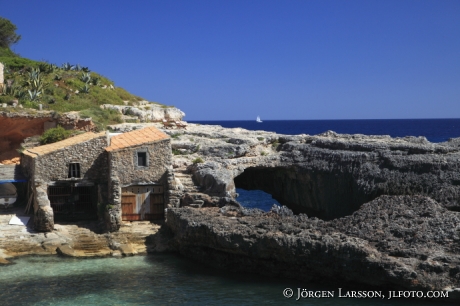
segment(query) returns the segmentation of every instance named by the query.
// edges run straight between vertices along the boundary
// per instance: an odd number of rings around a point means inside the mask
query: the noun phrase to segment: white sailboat
[[[256,122],[260,123],[264,122],[259,118],[261,117],[257,116]]]

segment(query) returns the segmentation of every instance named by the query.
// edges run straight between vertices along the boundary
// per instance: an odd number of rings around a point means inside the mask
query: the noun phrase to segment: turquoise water
[[[339,298],[339,287],[343,288],[342,295],[349,290],[365,290],[361,288],[347,288],[347,283],[331,286],[307,283],[293,280],[279,280],[211,268],[174,254],[161,254],[120,258],[84,259],[65,258],[54,256],[28,257],[15,259],[13,265],[0,266],[0,306],[16,305],[165,305],[323,305],[415,305],[453,305],[446,299],[439,299],[429,303],[419,299],[375,299]],[[268,194],[261,191],[246,191],[238,188],[240,203],[248,207],[255,207],[268,211],[276,201]],[[300,298],[297,302],[298,288],[312,291],[332,291],[335,298]],[[287,288],[293,289],[294,296],[290,299],[283,297],[283,291]],[[388,296],[387,290],[381,293]]]
[[[0,267],[0,305],[220,305],[382,305],[397,305],[422,304],[422,300],[397,300],[337,298],[338,288],[307,284],[296,281],[270,279],[253,275],[245,275],[208,268],[173,254],[163,254],[159,255],[139,256],[124,258],[78,259],[62,258],[55,256],[17,258],[14,265]],[[336,298],[309,298],[296,301],[297,288],[306,288],[310,290],[328,290],[335,292]],[[290,299],[285,298],[282,293],[285,288],[293,288],[296,294]],[[437,301],[436,305],[443,305],[443,301]]]

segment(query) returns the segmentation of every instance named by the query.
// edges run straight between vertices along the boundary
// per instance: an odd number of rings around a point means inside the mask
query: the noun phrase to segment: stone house
[[[29,178],[31,189],[34,195],[33,203],[34,211],[34,227],[40,231],[51,231],[54,227],[54,222],[62,220],[71,221],[104,218],[108,230],[115,231],[119,229],[122,220],[130,221],[163,219],[165,205],[168,201],[167,194],[171,180],[171,146],[169,137],[154,127],[150,127],[121,134],[97,133],[86,133],[55,143],[24,150],[21,156],[21,166],[25,175]]]

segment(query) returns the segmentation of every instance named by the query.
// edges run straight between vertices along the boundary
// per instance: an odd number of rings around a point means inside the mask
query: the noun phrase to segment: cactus
[[[91,81],[91,77],[89,73],[83,73],[81,77],[80,76],[80,80],[84,82],[85,83],[89,83]]]
[[[29,81],[31,81],[36,80],[40,78],[40,68],[32,68],[28,75],[29,79]]]
[[[90,86],[86,83],[81,89],[80,87],[80,92],[83,93],[89,93],[90,89]]]
[[[37,101],[39,100],[41,95],[41,91],[33,90],[34,91],[28,90],[29,95],[30,99],[30,101]]]
[[[61,67],[63,70],[68,71],[76,69],[74,68],[76,67],[72,65],[68,62],[66,63],[64,63]]]
[[[53,64],[51,64],[43,62],[39,64],[39,68],[40,72],[49,73],[51,73],[57,70],[58,69],[57,65]]]

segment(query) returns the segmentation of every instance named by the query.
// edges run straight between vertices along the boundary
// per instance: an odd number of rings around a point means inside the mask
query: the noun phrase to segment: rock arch
[[[305,137],[300,141],[287,141],[281,144],[276,154],[251,158],[247,157],[209,161],[195,166],[193,171],[196,182],[203,187],[204,192],[214,196],[231,197],[235,195],[235,186],[247,189],[259,189],[271,194],[275,199],[298,213],[304,213],[327,220],[352,214],[363,204],[371,201],[381,195],[420,195],[430,197],[454,212],[460,210],[460,157],[459,149],[455,140],[440,144],[431,144],[423,138],[409,137],[402,139],[395,139],[385,136],[341,135],[330,132],[323,135]]]
[[[271,194],[277,201],[293,210],[296,213],[305,213],[310,216],[314,216],[324,219],[331,219],[348,215],[352,213],[356,210],[364,203],[370,201],[378,196],[378,192],[367,194],[360,188],[352,175],[348,173],[333,173],[314,171],[308,171],[304,169],[293,167],[276,167],[272,168],[254,167],[248,167],[241,174],[234,178],[235,187],[250,190],[259,189]]]

